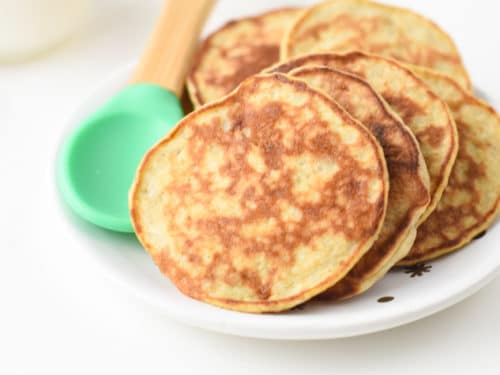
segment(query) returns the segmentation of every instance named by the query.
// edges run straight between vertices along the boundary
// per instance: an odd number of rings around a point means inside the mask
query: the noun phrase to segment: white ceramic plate
[[[320,339],[346,337],[384,330],[417,320],[446,308],[469,296],[494,278],[500,271],[500,226],[498,222],[481,238],[474,241],[462,250],[438,260],[416,268],[392,271],[374,287],[362,295],[342,303],[330,304],[311,302],[288,313],[257,315],[229,311],[193,300],[181,294],[167,278],[163,277],[133,235],[126,235],[106,231],[85,223],[66,212],[67,217],[73,220],[75,229],[88,246],[86,246],[106,274],[151,304],[163,310],[172,317],[190,325],[224,333],[244,336],[273,339]],[[120,70],[87,100],[69,121],[68,132],[84,118],[124,85],[132,70],[132,63]]]

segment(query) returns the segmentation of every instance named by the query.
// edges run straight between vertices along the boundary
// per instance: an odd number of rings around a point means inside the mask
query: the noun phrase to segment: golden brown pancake
[[[412,11],[365,0],[333,0],[319,4],[308,9],[296,19],[283,40],[281,50],[281,61],[307,54],[325,52],[343,53],[357,50],[393,58],[406,63],[428,67],[444,73],[454,78],[467,90],[472,91],[471,81],[463,64],[460,55],[452,39],[432,21]]]
[[[426,221],[419,227],[415,243],[410,253],[400,264],[411,265],[432,259],[462,247],[490,225],[500,210],[500,118],[493,108],[472,96],[451,79],[438,73],[425,69],[419,69],[415,72],[448,104],[454,116],[458,131],[460,144],[457,158],[450,177],[448,185],[436,209]]]
[[[243,82],[233,93],[221,100],[207,105],[185,117],[170,133],[147,153],[140,166],[130,195],[131,216],[136,234],[161,270],[184,293],[193,298],[226,308],[249,312],[270,312],[288,309],[322,292],[343,277],[372,245],[380,232],[386,211],[389,180],[382,149],[369,131],[326,95],[311,88],[301,81],[276,74],[251,77]]]
[[[388,206],[385,220],[380,235],[372,247],[349,272],[345,277],[321,296],[336,300],[350,297],[365,291],[384,275],[396,262],[408,254],[415,238],[417,222],[429,203],[429,178],[426,166],[416,140],[411,132],[368,83],[355,76],[325,67],[306,67],[293,70],[290,74],[294,77],[303,80],[313,88],[320,90],[327,94],[370,130],[382,146],[388,167],[390,186]]]
[[[345,54],[320,54],[303,56],[270,68],[269,71],[286,73],[296,68],[306,66],[324,66],[344,71],[358,76],[369,83],[384,99],[416,136],[427,166],[430,178],[430,189],[431,201],[421,218],[420,223],[434,210],[448,181],[458,148],[458,143],[456,126],[447,106],[423,81],[418,78],[409,70],[394,60],[358,52],[352,52]]]
[[[195,107],[197,107],[225,96],[246,78],[279,61],[279,46],[285,31],[299,13],[299,9],[278,9],[253,17],[232,21],[213,33],[203,42],[197,55],[193,66],[188,78],[187,84],[191,99]]]

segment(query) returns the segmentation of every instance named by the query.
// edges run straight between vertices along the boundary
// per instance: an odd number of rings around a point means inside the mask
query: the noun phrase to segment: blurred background
[[[108,280],[86,251],[74,251],[75,239],[68,232],[70,225],[57,214],[53,172],[55,155],[71,114],[96,87],[114,72],[140,55],[163,0],[0,0],[0,239],[0,374],[181,374],[205,373],[370,374],[472,373],[499,374],[500,314],[500,279],[466,301],[432,317],[397,329],[362,337],[322,342],[273,342],[223,336],[187,327],[172,321]],[[476,86],[497,107],[500,99],[498,3],[487,0],[460,0],[449,2],[430,0],[396,0],[385,2],[412,8],[433,19],[454,37]],[[297,6],[315,3],[307,0],[220,0],[206,26],[204,35],[231,19],[282,6]]]

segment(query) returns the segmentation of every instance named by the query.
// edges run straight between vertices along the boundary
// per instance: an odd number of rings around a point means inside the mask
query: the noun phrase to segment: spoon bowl
[[[181,106],[175,94],[161,87],[152,84],[142,83],[128,86],[112,98],[109,102],[90,117],[73,132],[64,144],[59,160],[58,171],[58,185],[67,204],[78,214],[85,219],[107,229],[123,232],[133,232],[129,215],[127,195],[137,168],[143,155],[155,142],[164,137],[183,116]]]

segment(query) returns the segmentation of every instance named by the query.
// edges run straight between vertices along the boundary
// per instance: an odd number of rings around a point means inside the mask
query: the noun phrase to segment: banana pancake
[[[396,262],[408,254],[415,238],[417,222],[429,203],[429,179],[427,169],[415,138],[410,131],[369,84],[355,76],[325,67],[306,67],[291,71],[291,76],[303,80],[313,88],[320,90],[327,94],[370,130],[382,146],[388,167],[390,186],[387,213],[380,235],[372,247],[341,281],[337,283],[322,296],[337,300],[353,296],[366,290],[385,274]]]
[[[184,293],[193,298],[226,308],[249,312],[273,312],[288,309],[305,301],[327,289],[343,277],[372,245],[378,236],[384,220],[389,190],[388,174],[382,149],[369,131],[326,95],[311,88],[302,81],[279,74],[252,76],[225,98],[203,107],[187,116],[163,139],[146,154],[138,170],[130,195],[131,217],[137,236],[163,273]]]
[[[308,9],[296,19],[282,41],[281,61],[307,54],[325,52],[343,53],[357,50],[393,58],[406,63],[428,67],[444,73],[454,78],[467,90],[472,91],[470,78],[463,64],[459,53],[452,39],[432,21],[412,11],[365,0],[333,0],[319,4]]]
[[[469,94],[451,79],[441,74],[425,69],[416,69],[416,74],[424,80],[449,106],[457,124],[460,145],[457,158],[450,177],[448,185],[436,209],[418,229],[417,238],[411,252],[400,264],[411,265],[432,259],[462,247],[490,225],[500,210],[500,175],[498,167],[500,163],[500,118],[493,108]]]
[[[430,176],[430,192],[431,200],[420,220],[421,223],[435,208],[447,183],[458,149],[458,140],[456,126],[447,106],[426,84],[408,69],[393,60],[360,52],[352,52],[345,54],[322,54],[308,55],[291,60],[270,68],[269,71],[287,73],[296,68],[313,65],[324,66],[340,70],[356,75],[369,83],[402,119],[416,137],[423,155]]]
[[[235,88],[244,79],[279,61],[279,46],[285,31],[299,13],[299,9],[278,9],[253,17],[232,21],[210,35],[203,43],[196,57],[195,62],[188,77],[187,84],[191,99],[196,108],[204,104],[223,97]]]

